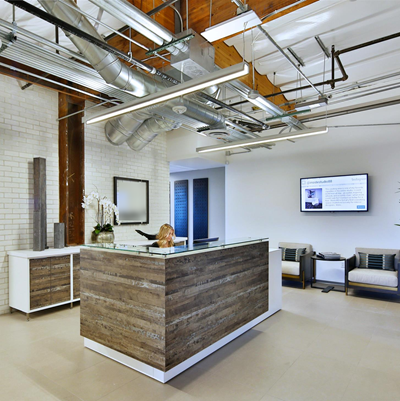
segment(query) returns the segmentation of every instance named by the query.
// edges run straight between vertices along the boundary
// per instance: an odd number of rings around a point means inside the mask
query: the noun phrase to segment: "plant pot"
[[[96,235],[93,231],[91,237],[92,243],[114,243],[114,232],[107,232],[103,231],[105,232],[101,232],[98,234]]]

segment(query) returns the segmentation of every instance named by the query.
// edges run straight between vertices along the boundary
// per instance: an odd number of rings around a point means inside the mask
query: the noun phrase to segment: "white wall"
[[[188,230],[189,236],[189,241],[193,241],[193,179],[202,178],[208,178],[209,188],[208,216],[209,228],[209,237],[218,237],[223,240],[225,237],[225,167],[217,168],[175,173],[170,175],[171,189],[171,221],[174,225],[174,182],[187,179],[189,186],[188,185],[189,192],[188,196],[189,208]]]
[[[149,180],[149,205],[150,215],[149,224],[143,225],[122,225],[114,227],[116,242],[135,239],[145,239],[136,233],[135,228],[147,232],[158,232],[159,227],[169,220],[169,164],[166,160],[166,133],[160,134],[149,144],[140,151],[133,151],[125,144],[118,146],[111,145],[106,139],[104,132],[104,123],[86,126],[85,139],[85,183],[86,193],[97,190],[100,194],[106,196],[113,201],[113,176]],[[86,242],[90,242],[91,232],[95,223],[93,216],[95,215],[93,208],[89,213],[85,213],[85,230]],[[87,112],[88,117],[98,112],[99,108]]]
[[[0,314],[8,313],[8,261],[7,250],[32,249],[33,245],[33,157],[46,157],[47,188],[47,230],[48,246],[53,247],[53,224],[59,221],[58,146],[58,93],[36,86],[32,86],[22,92],[16,79],[0,75]],[[101,194],[113,199],[113,176],[117,176],[146,179],[150,181],[150,225],[141,226],[120,226],[115,228],[116,240],[131,239],[142,239],[133,229],[140,227],[145,231],[157,231],[160,225],[169,219],[169,200],[168,196],[169,176],[169,165],[166,159],[166,135],[162,134],[140,152],[134,152],[125,145],[118,147],[111,145],[105,138],[102,124],[87,127],[85,138],[85,184],[87,192],[98,189]],[[90,213],[86,213],[86,241],[88,243],[94,224]]]
[[[400,143],[399,126],[349,127],[332,128],[328,134],[291,142],[277,143],[272,151],[258,149],[250,153],[229,157],[229,164],[226,169],[226,183],[227,237],[241,237],[245,235],[269,237],[273,247],[280,241],[311,243],[316,251],[334,251],[346,256],[353,255],[355,246],[390,248],[400,248],[400,227],[395,227],[394,223],[400,223],[400,194],[396,192],[400,186],[400,170],[399,155]],[[320,213],[300,213],[300,178],[327,175],[354,174],[352,173],[369,173],[369,199],[370,211],[363,213],[350,212]],[[378,115],[356,115],[340,118],[341,125],[389,122],[396,119],[399,114],[399,107],[380,111]],[[329,125],[339,124],[337,120],[328,120]]]

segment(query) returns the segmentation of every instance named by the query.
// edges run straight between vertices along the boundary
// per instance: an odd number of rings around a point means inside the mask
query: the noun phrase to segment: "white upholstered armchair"
[[[292,280],[302,282],[303,288],[304,289],[307,281],[311,280],[311,257],[313,254],[313,249],[311,244],[302,243],[280,242],[278,245],[282,252],[282,279],[287,280]]]
[[[355,254],[347,260],[346,267],[345,281],[346,289],[346,296],[349,288],[360,289],[371,291],[393,293],[400,295],[399,276],[399,269],[400,249],[364,248],[355,248]]]

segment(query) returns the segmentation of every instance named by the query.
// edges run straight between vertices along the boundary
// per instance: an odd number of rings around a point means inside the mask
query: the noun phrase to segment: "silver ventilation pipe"
[[[131,92],[134,96],[141,97],[145,96],[159,89],[159,83],[155,81],[152,77],[140,72],[130,69],[124,64],[120,62],[116,56],[82,39],[68,33],[65,34],[75,45],[107,83],[121,89]],[[58,0],[39,0],[39,2],[47,12],[80,29],[102,41],[103,39],[87,19],[77,11],[64,5]],[[63,0],[75,7],[77,5],[71,0]]]
[[[159,133],[173,130],[179,128],[181,125],[181,123],[162,117],[155,117],[147,120],[128,138],[127,143],[130,148],[137,151],[140,150],[154,139]]]
[[[180,112],[187,118],[200,122],[204,126],[209,126],[213,128],[225,128],[225,117],[221,114],[215,111],[212,107],[187,99],[173,99],[161,105],[154,105],[140,111],[130,113],[109,121],[105,125],[106,136],[110,143],[116,145],[120,145],[126,141],[133,150],[140,150],[155,137],[150,134],[152,129],[157,128],[154,132],[158,134],[163,131],[157,127],[161,126],[159,117],[152,117],[155,115],[163,115],[166,108],[170,110],[168,121],[174,120],[174,124],[170,124],[170,129],[163,129],[166,131],[179,128],[182,123],[180,116]],[[146,140],[142,140],[142,135],[136,135],[139,129],[142,133],[145,125],[146,129]]]
[[[177,128],[180,120],[178,115],[183,111],[184,115],[204,125],[220,127],[224,126],[224,117],[212,108],[201,103],[183,99],[167,102],[169,108],[179,105],[183,102],[184,109],[180,108],[177,114],[173,113],[173,118],[178,124],[156,116],[158,110],[166,109],[165,105],[153,106],[141,111],[122,116],[106,123],[106,137],[112,144],[119,145],[129,140],[129,146],[134,150],[140,150],[161,132]],[[66,34],[107,83],[130,92],[137,97],[143,97],[151,93],[162,90],[166,87],[167,83],[157,81],[151,77],[137,71],[130,69],[115,56],[82,39],[70,34]],[[76,10],[65,5],[58,0],[38,0],[47,12],[63,20],[97,38],[103,40],[88,20]],[[76,7],[72,0],[62,0],[71,4]]]
[[[130,3],[125,0],[88,0],[92,3],[96,5],[135,30],[159,45],[167,44],[172,41],[178,39],[164,27]],[[178,43],[167,48],[170,53],[175,55],[179,53],[180,51],[185,52],[188,50],[188,46],[184,43]]]

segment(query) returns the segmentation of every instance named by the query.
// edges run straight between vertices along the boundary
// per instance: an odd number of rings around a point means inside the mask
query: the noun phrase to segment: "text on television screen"
[[[347,175],[324,177],[317,177],[303,178],[300,180],[301,194],[300,198],[301,204],[301,211],[307,212],[328,211],[368,211],[368,174],[359,174],[355,175]]]

